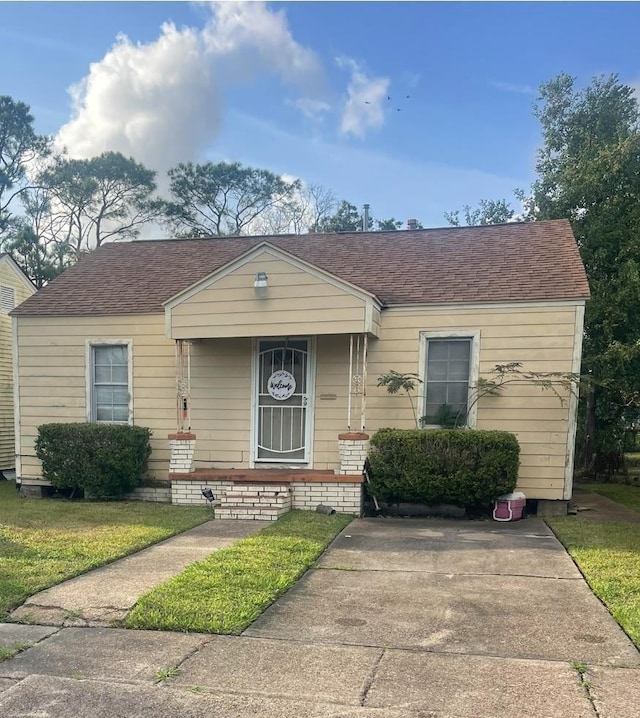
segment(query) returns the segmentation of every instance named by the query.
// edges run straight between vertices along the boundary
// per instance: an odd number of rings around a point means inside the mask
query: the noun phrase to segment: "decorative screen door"
[[[304,463],[309,461],[308,422],[309,381],[309,344],[307,339],[286,339],[282,340],[262,340],[258,342],[256,437],[255,457],[257,462]]]

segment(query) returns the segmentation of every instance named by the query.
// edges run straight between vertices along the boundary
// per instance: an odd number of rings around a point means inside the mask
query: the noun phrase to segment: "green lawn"
[[[549,518],[547,522],[574,559],[594,592],[604,603],[638,648],[640,648],[640,524],[583,520],[578,517]],[[610,489],[615,485],[605,485]],[[633,487],[619,486],[624,489]]]
[[[204,560],[189,566],[183,573],[142,596],[127,618],[125,624],[129,628],[149,629],[228,634],[238,634],[262,613],[274,600],[292,586],[314,562],[333,539],[354,517],[339,514],[327,516],[307,511],[291,511],[256,535],[239,541],[230,547],[216,552]]]
[[[13,482],[0,481],[0,621],[6,618],[6,613],[21,604],[28,596],[50,586],[126,555],[204,522],[212,516],[207,507],[182,507],[165,504],[127,501],[117,502],[75,502],[53,499],[20,499]]]
[[[629,485],[613,483],[604,483],[602,484],[586,484],[581,487],[585,489],[597,493],[625,506],[636,511],[640,512],[640,487]]]

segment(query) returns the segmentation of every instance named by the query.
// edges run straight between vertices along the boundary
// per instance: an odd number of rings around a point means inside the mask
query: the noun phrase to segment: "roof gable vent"
[[[5,286],[0,286],[0,313],[7,314],[15,308],[15,293],[14,288]]]

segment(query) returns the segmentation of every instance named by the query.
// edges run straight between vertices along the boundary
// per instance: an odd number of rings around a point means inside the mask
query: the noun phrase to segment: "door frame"
[[[302,467],[313,468],[313,450],[315,403],[316,361],[316,348],[317,344],[315,336],[263,336],[252,338],[251,357],[251,378],[250,445],[250,453],[249,462],[250,468],[263,467],[277,468],[281,467],[298,468]],[[259,347],[260,341],[280,341],[284,342],[288,339],[307,340],[307,394],[308,398],[305,421],[305,459],[288,461],[261,460],[257,458],[258,428],[258,407]]]

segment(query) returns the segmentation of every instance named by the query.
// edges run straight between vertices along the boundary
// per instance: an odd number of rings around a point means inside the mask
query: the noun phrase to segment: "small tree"
[[[420,428],[420,424],[417,415],[413,394],[418,384],[423,384],[417,373],[400,373],[394,370],[390,370],[379,377],[377,387],[386,387],[388,393],[392,395],[402,392],[406,393],[412,410],[416,428]]]
[[[470,387],[469,400],[464,414],[443,403],[435,420],[438,425],[450,428],[461,428],[471,409],[484,397],[489,396],[496,397],[501,395],[506,385],[514,383],[532,384],[544,390],[551,391],[564,407],[565,398],[559,389],[575,393],[581,380],[579,375],[561,372],[537,372],[525,369],[519,361],[504,364],[497,364],[491,369],[489,377],[479,377],[477,384]],[[420,428],[431,422],[426,416],[418,418],[414,400],[424,395],[414,395],[417,385],[424,383],[416,373],[400,373],[394,370],[390,370],[379,377],[377,386],[384,386],[389,394],[406,393],[410,403],[416,427]]]

